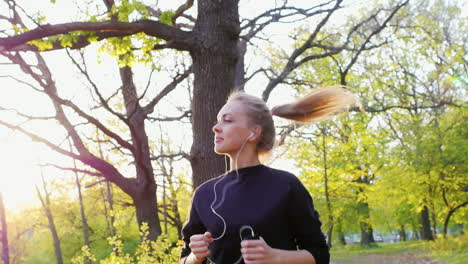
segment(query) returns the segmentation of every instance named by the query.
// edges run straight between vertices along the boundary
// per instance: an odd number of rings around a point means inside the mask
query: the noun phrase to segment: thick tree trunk
[[[429,211],[427,207],[425,205],[424,208],[421,212],[421,225],[420,236],[422,240],[434,240],[433,233],[432,235],[431,229],[429,215]]]
[[[238,9],[238,0],[223,1],[202,0],[198,2],[198,17],[193,32],[199,41],[198,45],[191,50],[194,74],[194,82],[192,108],[192,118],[193,144],[191,150],[191,162],[193,177],[193,186],[197,187],[204,182],[226,171],[224,157],[214,153],[214,148],[212,127],[216,119],[216,115],[225,102],[229,94],[235,87],[235,81],[236,65],[238,61],[238,40],[240,28]]]
[[[9,252],[8,233],[6,218],[6,211],[4,206],[2,193],[0,193],[0,241],[2,245],[2,251],[1,253],[3,264],[9,264],[10,262]]]

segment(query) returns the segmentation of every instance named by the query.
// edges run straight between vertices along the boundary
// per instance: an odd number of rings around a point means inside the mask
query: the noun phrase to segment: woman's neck
[[[230,156],[230,167],[231,171],[237,169],[259,165],[261,164],[259,160],[258,155],[257,153],[252,153],[248,154],[248,152],[246,153],[242,153],[239,157],[236,163],[236,156],[233,156],[235,157]]]

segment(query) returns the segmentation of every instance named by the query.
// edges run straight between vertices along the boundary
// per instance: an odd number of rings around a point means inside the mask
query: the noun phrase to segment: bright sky
[[[40,183],[40,169],[36,164],[43,162],[49,162],[69,164],[70,161],[41,144],[32,142],[29,138],[0,126],[0,159],[1,165],[0,190],[3,194],[6,207],[11,210],[15,210],[33,202],[37,202],[34,186]],[[0,93],[8,95],[0,97],[0,106],[15,108],[31,115],[51,115],[53,111],[51,104],[45,96],[38,94],[32,94],[29,87],[21,85],[9,78],[0,78]],[[61,94],[73,99],[77,103],[86,101],[86,93],[77,92],[85,82],[79,79],[76,71],[68,61],[63,59],[62,51],[45,54],[52,70],[58,87],[69,87],[60,90]],[[58,23],[72,21],[78,19],[75,8],[71,8],[67,1],[58,0],[56,5],[51,5],[49,0],[17,0],[18,3],[29,10],[36,10],[40,9],[47,18],[49,23]],[[112,89],[118,86],[120,82],[119,78],[116,74],[116,66],[113,60],[102,54],[100,56],[101,64],[90,65],[94,73],[93,79],[104,86]],[[61,142],[64,138],[63,130],[58,126],[52,123],[38,123],[30,125],[40,134],[47,135],[56,142]],[[287,40],[287,33],[290,29],[291,24],[277,24],[270,31],[280,43]],[[269,9],[266,1],[246,1],[241,1],[241,10],[248,10],[252,11]],[[72,177],[72,175],[45,167],[44,172],[46,179],[57,177]],[[170,133],[184,142],[190,143],[190,136],[174,126]],[[260,95],[261,90],[254,87],[265,87],[264,80],[257,80],[248,87],[253,94]],[[185,1],[159,1],[163,10],[177,7]],[[13,123],[17,122],[12,112],[0,114],[1,120]],[[270,103],[284,102],[285,97],[292,98],[282,91],[280,96],[273,96]],[[23,78],[25,76],[14,70],[5,71],[3,66],[0,75],[13,75]],[[177,100],[177,96],[173,96],[167,106],[183,104]],[[289,163],[281,163],[279,167],[293,169]],[[343,16],[338,16],[335,21],[341,21]],[[165,79],[161,78],[157,81],[164,84]],[[171,3],[171,6],[162,6],[166,3]],[[6,25],[0,23],[0,29]],[[146,72],[144,68],[138,72]],[[255,63],[252,59],[248,63]],[[301,1],[290,1],[299,3]]]

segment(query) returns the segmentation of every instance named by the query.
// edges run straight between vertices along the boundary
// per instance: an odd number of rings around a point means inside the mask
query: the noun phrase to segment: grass
[[[411,252],[417,253],[422,251],[424,241],[408,241],[408,242],[386,243],[376,243],[369,247],[362,247],[358,245],[334,246],[331,251],[332,258],[336,260],[340,260],[345,259],[349,257],[361,255],[366,254],[377,254],[406,253]]]
[[[432,259],[439,260],[447,263],[458,264],[468,263],[468,247],[466,246],[468,242],[468,236],[466,235],[456,238],[449,238],[445,239],[439,238],[435,241],[428,242],[426,241],[412,241],[392,243],[378,243],[368,247],[361,247],[358,245],[334,246],[331,251],[332,260],[344,260],[361,255],[378,254],[388,254],[413,253],[422,257],[428,257]]]

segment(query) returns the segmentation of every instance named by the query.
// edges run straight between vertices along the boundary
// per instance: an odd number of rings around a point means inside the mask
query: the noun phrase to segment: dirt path
[[[387,253],[377,253],[373,254],[369,254],[365,255],[353,256],[348,259],[340,260],[334,260],[332,259],[331,264],[449,264],[444,262],[434,260],[427,257],[423,257],[413,253],[397,253],[393,254]]]

